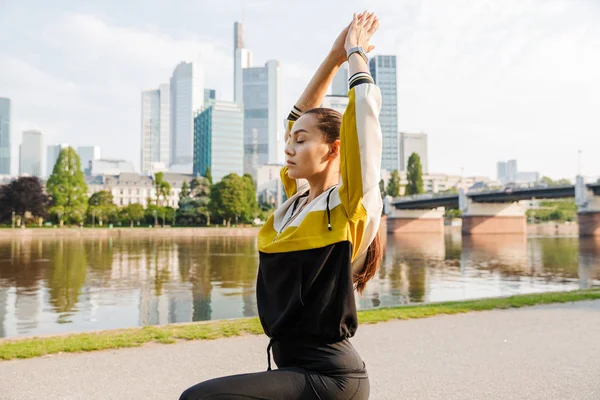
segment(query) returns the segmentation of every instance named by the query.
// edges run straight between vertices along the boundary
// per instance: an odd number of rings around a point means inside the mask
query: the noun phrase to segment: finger
[[[359,20],[359,24],[360,26],[364,26],[364,23],[368,17],[369,13],[366,9],[362,14],[362,18]]]
[[[375,33],[379,27],[379,19],[376,17],[371,25],[368,29],[368,33],[371,35]]]
[[[364,13],[360,13],[357,17],[357,24],[360,25],[362,24],[365,18],[365,17]]]
[[[365,24],[364,26],[367,31],[371,29],[371,27],[376,19],[376,15],[375,17],[374,13],[370,13],[370,14],[365,22]]]
[[[375,49],[375,46],[373,45],[369,45],[367,50],[365,51],[368,53]]]

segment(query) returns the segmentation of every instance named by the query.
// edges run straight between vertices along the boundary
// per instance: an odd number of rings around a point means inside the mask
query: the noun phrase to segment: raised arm
[[[315,73],[288,116],[285,122],[285,126],[284,143],[287,143],[290,131],[293,124],[302,114],[303,112],[320,106],[333,79],[340,67],[347,60],[345,45],[350,25],[348,25],[337,37],[330,51]],[[289,178],[287,172],[287,167],[282,167],[280,174],[287,196],[290,197],[297,191],[297,184],[296,180]]]
[[[349,65],[350,77],[349,103],[344,114],[340,135],[341,142],[340,153],[340,169],[342,180],[342,185],[339,192],[341,201],[350,219],[362,218],[369,215],[374,221],[380,216],[382,204],[378,186],[380,177],[382,136],[379,120],[379,114],[381,107],[381,94],[379,88],[374,85],[366,60],[358,53],[352,53],[349,57]],[[346,40],[346,49],[349,51],[359,46],[369,53],[374,47],[369,42],[371,37],[379,25],[378,19],[371,13],[361,17],[355,15]],[[360,254],[362,249],[357,247],[355,251]]]

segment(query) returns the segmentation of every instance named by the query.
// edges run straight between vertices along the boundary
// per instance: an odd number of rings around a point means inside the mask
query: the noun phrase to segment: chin
[[[292,179],[302,179],[306,177],[294,169],[289,169],[288,167],[288,177]]]

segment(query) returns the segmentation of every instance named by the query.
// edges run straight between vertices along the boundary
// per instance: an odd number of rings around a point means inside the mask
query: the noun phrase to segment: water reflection
[[[258,262],[255,237],[231,237],[205,238],[183,237],[179,238],[104,238],[88,239],[58,238],[18,239],[0,242],[0,337],[54,333],[252,316],[258,314],[254,289]],[[369,284],[363,297],[357,299],[359,309],[420,302],[462,299],[530,292],[584,288],[600,285],[600,239],[554,238],[528,238],[517,235],[502,235],[461,237],[460,233],[445,234],[389,235],[383,264],[375,279]]]

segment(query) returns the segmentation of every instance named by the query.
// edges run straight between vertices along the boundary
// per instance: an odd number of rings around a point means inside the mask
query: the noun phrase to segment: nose
[[[286,143],[284,149],[284,153],[289,156],[292,156],[294,153],[291,139],[289,139]]]

